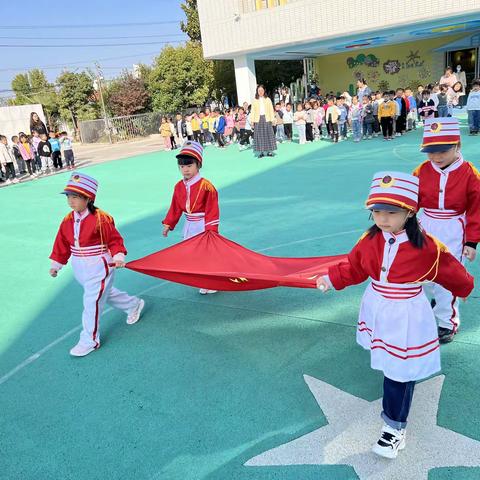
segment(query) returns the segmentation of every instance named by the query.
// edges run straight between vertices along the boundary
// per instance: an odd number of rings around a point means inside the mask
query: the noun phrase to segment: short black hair
[[[4,135],[0,135],[0,141],[6,139],[8,138]]]
[[[16,138],[17,139],[20,138],[16,135],[15,135],[11,137],[11,141],[14,142]]]
[[[196,164],[198,168],[201,168],[200,162],[195,158],[189,155],[183,154],[185,155],[180,154],[178,155],[177,156],[177,162],[179,166],[185,165],[183,166],[189,165]]]

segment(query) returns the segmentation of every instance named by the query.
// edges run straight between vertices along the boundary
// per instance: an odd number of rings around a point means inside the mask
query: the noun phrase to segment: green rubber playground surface
[[[147,305],[140,323],[128,327],[122,312],[109,311],[101,318],[102,347],[85,358],[70,358],[68,351],[77,342],[81,320],[82,292],[68,265],[55,280],[48,276],[50,249],[59,224],[68,209],[61,191],[68,177],[67,173],[0,189],[1,299],[0,346],[0,478],[7,480],[86,479],[264,480],[357,479],[354,469],[347,465],[299,465],[245,466],[249,459],[328,424],[326,419],[303,379],[304,373],[361,399],[372,401],[382,397],[382,375],[369,367],[369,355],[355,343],[355,325],[364,285],[324,296],[315,290],[283,289],[199,296],[197,290],[124,270],[117,272],[116,287],[144,297]],[[421,130],[390,142],[376,139],[353,143],[280,144],[277,157],[258,159],[233,147],[223,150],[207,146],[203,174],[220,190],[221,234],[251,249],[275,256],[313,256],[346,253],[370,224],[363,206],[373,172],[389,168],[410,171],[426,157],[418,151]],[[83,170],[101,182],[96,204],[111,214],[124,237],[130,261],[180,241],[180,227],[166,240],[161,235],[161,223],[179,175],[173,152],[159,152],[97,165]],[[480,416],[478,405],[480,386],[480,356],[479,287],[462,306],[462,329],[453,343],[441,348],[445,379],[438,410],[437,424],[480,442]],[[429,470],[428,479],[480,479],[480,468],[443,468]],[[464,157],[479,167],[478,138],[468,136],[464,125]],[[477,277],[479,273],[478,260],[467,268]]]

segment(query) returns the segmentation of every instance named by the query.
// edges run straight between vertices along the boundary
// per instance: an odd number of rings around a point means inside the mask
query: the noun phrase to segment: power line
[[[88,47],[109,47],[132,46],[136,46],[155,45],[175,43],[183,43],[183,41],[177,40],[172,41],[145,42],[121,43],[99,44],[70,44],[66,45],[50,44],[51,45],[43,44],[4,44],[0,44],[0,48],[70,48],[81,47],[79,48]]]
[[[164,21],[144,22],[118,23],[106,24],[80,24],[68,25],[64,24],[58,25],[49,25],[49,29],[62,28],[96,28],[100,27],[103,28],[116,27],[139,26],[145,26],[175,24],[179,24],[183,19],[179,19],[177,20]],[[44,29],[44,26],[40,25],[16,25],[14,26],[10,25],[2,26],[2,30],[13,30],[17,29],[21,30],[26,29]]]
[[[103,37],[90,36],[82,37],[70,37],[72,36],[64,37],[31,37],[9,36],[0,36],[0,39],[17,40],[36,40],[40,41],[45,40],[110,40],[125,39],[148,38],[161,38],[178,37],[180,36],[186,38],[186,34],[182,33],[178,33],[176,34],[170,34],[148,35],[119,36]]]
[[[8,67],[10,68],[0,68],[0,72],[13,71],[27,71],[35,69],[40,69],[44,70],[49,69],[65,68],[74,65],[90,64],[96,61],[104,62],[106,61],[129,58],[137,58],[143,56],[157,55],[160,53],[158,50],[153,52],[141,52],[134,54],[122,56],[118,56],[102,58],[91,60],[78,61],[58,64],[49,65],[41,66],[40,65],[34,66]]]

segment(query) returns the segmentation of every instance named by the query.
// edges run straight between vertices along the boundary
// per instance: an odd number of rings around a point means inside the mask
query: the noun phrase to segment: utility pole
[[[99,63],[97,61],[95,64],[97,72],[97,84],[101,102],[105,127],[106,130],[108,134],[110,144],[113,144],[112,140],[111,131],[109,123],[107,119],[106,107],[105,106],[102,88],[102,82],[103,78]]]

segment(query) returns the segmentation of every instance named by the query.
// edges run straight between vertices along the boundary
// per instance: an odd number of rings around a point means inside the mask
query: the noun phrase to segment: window
[[[255,11],[264,10],[262,9],[272,8],[285,5],[293,0],[242,0],[241,5],[242,3],[242,9],[243,13],[247,13]]]

